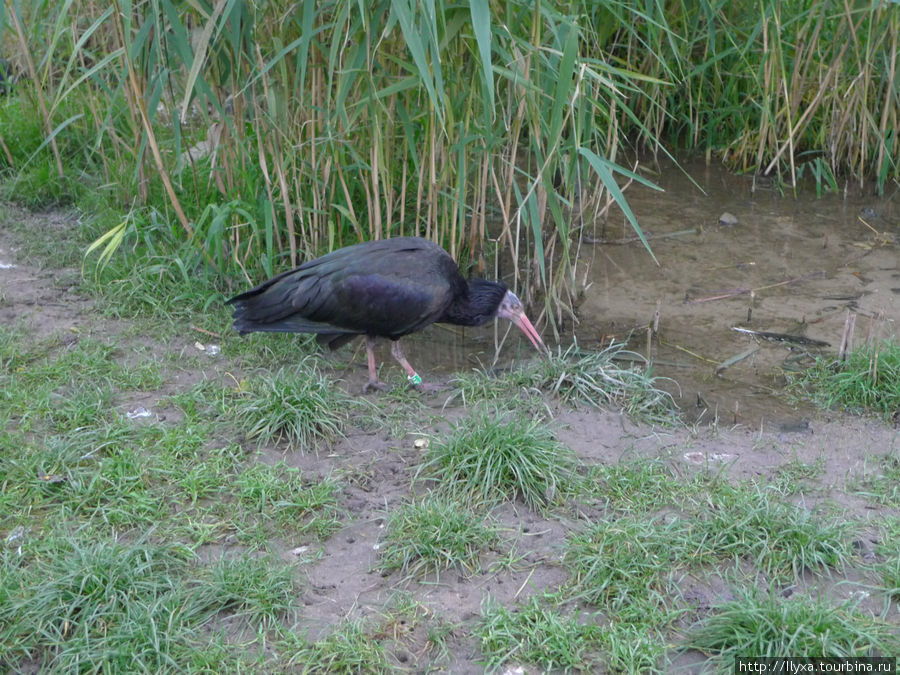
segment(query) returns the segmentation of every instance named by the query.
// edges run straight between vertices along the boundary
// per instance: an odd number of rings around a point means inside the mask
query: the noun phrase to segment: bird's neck
[[[468,326],[479,326],[495,318],[499,306],[507,291],[506,286],[501,282],[493,282],[477,279],[468,282],[466,294],[459,295],[448,308],[440,322]]]

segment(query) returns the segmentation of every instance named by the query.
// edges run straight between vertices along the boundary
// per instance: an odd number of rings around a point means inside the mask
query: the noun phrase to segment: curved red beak
[[[497,311],[497,316],[508,320],[515,324],[528,338],[538,352],[546,356],[549,350],[543,342],[539,334],[531,322],[525,314],[521,303],[515,294],[508,290]]]

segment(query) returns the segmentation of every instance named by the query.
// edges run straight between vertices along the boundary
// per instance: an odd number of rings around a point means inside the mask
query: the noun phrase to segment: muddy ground
[[[450,657],[438,666],[452,673],[482,672],[478,648],[469,631],[488,595],[511,607],[533,595],[557,589],[568,577],[560,561],[564,536],[577,522],[605,517],[600,507],[590,513],[561,511],[543,517],[520,504],[509,504],[495,513],[504,530],[502,547],[482,558],[482,572],[471,575],[450,571],[435,579],[406,582],[397,574],[384,575],[374,568],[387,511],[410,496],[411,473],[422,453],[413,443],[422,434],[439,434],[467,414],[457,399],[441,394],[427,396],[428,415],[407,421],[397,433],[350,426],[344,438],[315,452],[286,451],[280,447],[262,447],[257,457],[260,462],[284,461],[311,476],[342,475],[343,529],[326,540],[286,539],[269,543],[287,562],[303,558],[300,624],[314,640],[344,618],[382,617],[386,603],[396,602],[398,591],[410,593],[434,616],[459,626],[449,637]],[[828,502],[863,523],[897,513],[846,488],[850,482],[871,470],[872,457],[900,450],[900,431],[881,421],[829,411],[795,410],[783,400],[769,404],[780,406],[784,418],[803,422],[795,426],[761,423],[758,416],[749,423],[735,425],[724,415],[714,424],[692,424],[679,428],[658,429],[636,424],[615,410],[572,409],[549,400],[554,432],[586,464],[610,464],[638,457],[660,458],[685,477],[712,467],[734,480],[751,479],[764,482],[788,462],[822,463],[821,478],[793,500],[811,507]],[[180,343],[132,333],[127,321],[103,319],[93,301],[79,290],[79,269],[56,269],[52,262],[25,259],[18,251],[16,238],[0,229],[0,322],[22,322],[36,339],[59,335],[59,350],[86,336],[116,342],[118,359],[160,358],[171,349],[194,355],[195,341],[218,341],[184,324]],[[220,356],[199,361],[189,358],[182,367],[168,370],[160,391],[123,397],[115,403],[122,415],[143,405],[161,424],[177,422],[180,413],[167,398],[203,380],[228,388],[242,374],[228,353],[229,339],[224,339]],[[697,609],[683,621],[685,627],[706,608],[731,593],[725,583],[685,578],[684,596],[697,599]],[[396,640],[393,655],[398,665],[413,672],[428,665],[424,633]],[[355,357],[357,367],[336,372],[350,392],[359,392],[365,380],[364,355],[350,348],[337,357],[342,364]],[[624,303],[616,303],[616,316],[609,316],[608,332],[615,333],[625,324],[641,324],[659,294],[653,294],[629,316],[624,316]],[[17,214],[30,220],[30,227],[61,230],[77,226],[71,213]],[[228,318],[224,306],[194,320],[197,327],[216,332],[227,330]],[[841,584],[839,574],[820,589],[839,602],[859,592],[857,584]],[[673,666],[688,672],[701,671],[702,654],[673,652]],[[523,557],[510,569],[493,565],[513,548]],[[587,303],[605,303],[614,292],[611,285],[597,296],[586,290]],[[200,551],[203,556],[219,555],[233,544],[226,540]],[[421,372],[429,373],[427,333],[418,366]],[[696,397],[696,389],[687,388],[679,404],[689,409]],[[677,278],[678,271],[664,266],[663,278]],[[590,322],[596,329],[602,322],[603,307]],[[679,309],[668,306],[663,318],[671,318]],[[393,368],[386,350],[382,354],[386,369]],[[863,536],[878,539],[874,526]],[[607,279],[618,267],[606,266]],[[880,613],[882,607],[873,601],[872,611]],[[900,623],[895,605],[891,616]],[[896,262],[896,246],[890,252]],[[708,238],[723,236],[715,231]],[[383,637],[390,644],[395,636]]]

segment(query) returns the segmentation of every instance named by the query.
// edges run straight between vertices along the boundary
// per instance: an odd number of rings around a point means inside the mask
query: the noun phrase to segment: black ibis
[[[366,335],[369,379],[363,391],[386,388],[378,379],[373,348],[376,336],[392,339],[392,354],[406,372],[411,386],[423,388],[422,380],[406,359],[399,343],[400,338],[436,322],[468,326],[482,325],[496,317],[508,319],[520,328],[538,351],[546,350],[542,339],[524,312],[521,302],[503,283],[475,279],[466,281],[451,257],[443,248],[427,239],[412,237],[399,237],[356,244],[339,249],[272,278],[227,301],[234,306],[233,327],[243,335],[253,331],[316,333],[318,342],[335,349],[359,335]]]

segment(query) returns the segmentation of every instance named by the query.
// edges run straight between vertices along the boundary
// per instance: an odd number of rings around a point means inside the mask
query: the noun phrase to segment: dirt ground
[[[258,461],[301,467],[307,476],[327,476],[339,471],[344,478],[339,505],[345,515],[342,529],[325,541],[288,539],[269,543],[286,561],[309,560],[303,566],[301,625],[313,640],[343,619],[381,616],[386,604],[395,601],[399,591],[410,593],[430,612],[449,622],[471,627],[488,595],[509,607],[563,584],[568,574],[560,563],[563,539],[578,520],[603,518],[603,511],[558,513],[545,517],[520,504],[508,504],[496,513],[503,529],[503,545],[482,559],[482,572],[469,577],[453,571],[419,582],[404,582],[398,574],[385,575],[374,568],[387,511],[410,496],[411,472],[422,452],[414,443],[419,434],[438,434],[467,414],[456,399],[446,407],[447,394],[428,396],[429,415],[408,425],[409,433],[371,432],[352,424],[345,437],[317,452],[286,452],[280,447],[262,447]],[[871,457],[900,449],[900,431],[880,421],[830,412],[817,412],[793,426],[713,424],[662,430],[634,424],[619,412],[569,408],[551,403],[554,434],[586,464],[610,464],[638,457],[660,458],[684,476],[715,467],[730,478],[766,481],[788,462],[824,463],[817,487],[793,497],[811,508],[827,502],[846,510],[847,516],[864,522],[892,512],[845,488],[850,480],[870,470]],[[11,234],[0,230],[0,321],[10,325],[21,321],[36,339],[59,335],[61,349],[85,336],[116,341],[120,359],[140,359],[174,349],[189,352],[202,336],[184,325],[182,345],[130,334],[127,322],[100,318],[91,299],[79,293],[79,269],[60,269],[23,259]],[[229,386],[236,374],[226,349],[220,356],[167,373],[163,388],[115,401],[122,414],[142,405],[164,423],[177,422],[179,414],[167,398],[201,380]],[[474,638],[466,629],[452,632],[449,643],[451,661],[442,665],[452,673],[483,672]],[[409,645],[425,648],[424,628],[413,626],[393,653],[398,662],[415,672],[423,656]],[[684,592],[706,608],[729,593],[727,586],[688,578]],[[75,226],[67,213],[28,215],[34,228],[65,228]],[[676,656],[673,665],[691,673],[701,669],[702,655],[687,653]],[[355,368],[341,373],[349,391],[358,393],[365,379],[365,369]],[[217,330],[227,323],[227,309],[220,307],[214,320],[198,316],[197,324]],[[834,583],[826,591],[838,601],[858,591],[854,585]],[[523,557],[510,569],[492,564],[513,548]],[[212,556],[230,546],[228,540],[199,553]]]

